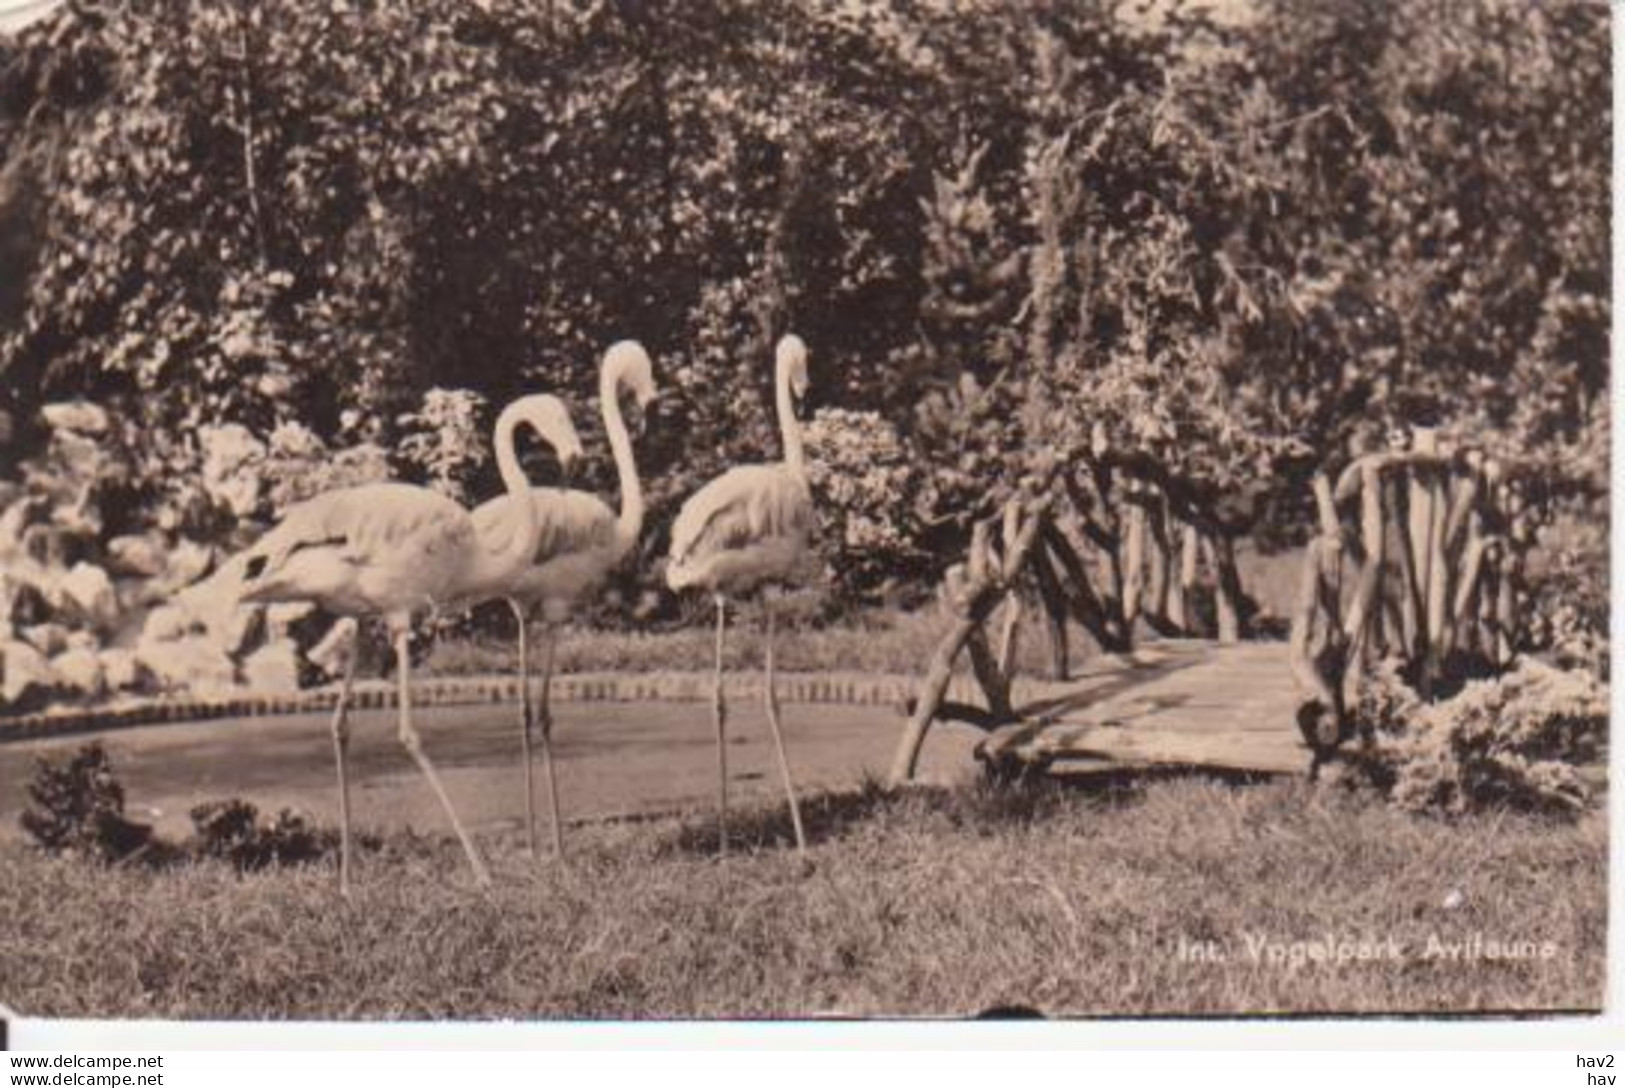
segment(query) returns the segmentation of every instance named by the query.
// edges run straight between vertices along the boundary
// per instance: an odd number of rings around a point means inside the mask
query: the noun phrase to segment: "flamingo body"
[[[622,385],[630,389],[641,406],[655,397],[651,359],[636,341],[620,341],[606,351],[600,370],[600,401],[606,431],[618,474],[622,508],[618,514],[594,494],[561,488],[532,488],[499,496],[476,509],[472,516],[476,534],[483,539],[499,538],[508,526],[521,521],[535,526],[525,561],[488,589],[487,596],[505,598],[516,618],[521,695],[521,733],[524,765],[528,844],[533,855],[537,850],[531,743],[533,727],[539,723],[556,855],[563,855],[562,826],[550,741],[552,723],[549,694],[556,638],[554,627],[574,605],[598,589],[634,547],[641,531],[644,507],[631,445],[618,400]],[[539,715],[533,712],[530,681],[529,630],[535,612],[542,612],[546,643]]]
[[[537,525],[536,541],[529,563],[512,577],[503,590],[503,595],[524,602],[556,602],[565,606],[574,605],[602,583],[622,557],[617,545],[617,517],[613,510],[594,494],[563,488],[533,488],[522,500],[506,495],[485,502],[472,513],[476,532],[483,536],[493,533],[492,526],[511,519],[511,508],[522,501],[531,503]]]
[[[440,801],[481,885],[490,878],[412,724],[409,643],[414,613],[459,607],[483,598],[529,562],[539,529],[529,504],[517,503],[509,514],[491,518],[482,536],[472,516],[458,503],[431,490],[402,483],[379,483],[335,489],[294,505],[280,523],[231,564],[241,571],[237,598],[246,603],[307,601],[348,617],[382,616],[387,622],[395,645],[399,694],[399,738]],[[495,443],[499,471],[510,495],[522,495],[529,487],[514,451],[514,433],[520,424],[532,426],[566,461],[581,448],[562,401],[550,396],[530,396],[511,403],[498,418]],[[340,886],[347,893],[350,863],[347,712],[356,659],[353,651],[348,657],[332,726],[338,780],[341,835]]]
[[[428,489],[401,483],[379,483],[336,489],[293,506],[282,521],[245,555],[243,602],[310,601],[335,614],[348,616],[391,615],[447,605],[457,594],[476,543],[475,527],[466,510],[452,500]]]
[[[788,799],[797,848],[805,859],[805,838],[781,729],[774,677],[774,621],[772,591],[780,583],[795,580],[808,553],[814,510],[792,398],[805,392],[807,384],[807,348],[798,337],[791,335],[780,340],[776,352],[775,393],[784,457],[781,463],[736,466],[706,485],[686,501],[673,525],[665,578],[673,591],[702,587],[714,596],[716,609],[716,651],[713,696],[718,762],[719,849],[726,851],[727,795],[726,703],[723,686],[723,664],[727,598],[763,588],[765,704],[783,785]]]
[[[698,586],[729,595],[743,594],[761,585],[792,577],[807,551],[814,516],[811,492],[805,476],[784,463],[736,466],[703,487],[684,504],[673,526],[667,584],[675,591]]]

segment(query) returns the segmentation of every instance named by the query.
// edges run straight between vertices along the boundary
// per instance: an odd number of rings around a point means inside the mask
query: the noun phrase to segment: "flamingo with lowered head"
[[[716,605],[716,658],[713,704],[718,749],[719,852],[726,852],[727,781],[726,712],[723,689],[723,656],[727,598],[761,589],[765,634],[765,706],[799,852],[805,857],[805,835],[783,741],[774,678],[774,598],[780,585],[795,579],[807,554],[814,511],[794,402],[807,391],[807,347],[798,336],[786,335],[776,349],[776,405],[784,453],[784,462],[736,466],[703,487],[684,504],[673,526],[666,581],[674,591],[697,586],[713,594]]]
[[[245,603],[311,602],[339,615],[360,618],[380,615],[388,626],[396,652],[399,693],[399,740],[425,776],[444,809],[481,885],[489,885],[489,873],[459,818],[411,721],[409,644],[414,615],[426,611],[452,611],[499,594],[531,559],[540,525],[529,503],[517,503],[507,516],[478,530],[470,513],[454,500],[429,489],[395,481],[339,488],[292,506],[280,523],[243,554],[239,600]],[[504,408],[495,427],[497,465],[508,494],[522,496],[530,487],[513,448],[517,427],[526,423],[551,445],[563,463],[580,454],[580,443],[563,403],[549,394],[523,397]],[[346,759],[349,736],[347,715],[356,655],[351,649],[332,723],[338,780],[341,833],[340,887],[348,893],[351,860]]]
[[[637,544],[644,516],[644,502],[629,437],[618,398],[624,385],[643,409],[655,396],[651,359],[639,343],[623,340],[606,351],[600,370],[601,410],[619,481],[622,508],[618,514],[594,494],[562,488],[534,488],[525,493],[510,492],[486,502],[472,512],[475,526],[482,535],[489,530],[500,534],[515,519],[514,506],[528,506],[538,528],[530,560],[501,591],[516,618],[522,699],[521,735],[523,751],[528,842],[531,854],[537,853],[531,738],[534,728],[539,727],[556,856],[564,853],[556,778],[550,744],[552,722],[549,693],[557,638],[555,627],[575,603],[597,589]],[[544,664],[539,714],[533,713],[530,678],[529,631],[540,611],[545,635]]]

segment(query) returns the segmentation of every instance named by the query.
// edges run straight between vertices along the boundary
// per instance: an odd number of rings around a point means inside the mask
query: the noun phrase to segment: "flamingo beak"
[[[645,436],[650,428],[651,418],[658,410],[657,397],[652,394],[639,402],[639,411],[633,414],[632,433],[635,438],[641,438]]]

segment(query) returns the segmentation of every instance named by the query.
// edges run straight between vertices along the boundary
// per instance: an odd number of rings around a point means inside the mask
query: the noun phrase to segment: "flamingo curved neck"
[[[606,367],[600,377],[600,392],[603,417],[617,472],[621,501],[621,508],[616,525],[617,550],[624,555],[634,546],[641,531],[644,514],[644,502],[631,444],[618,400],[621,375]]]
[[[518,459],[515,444],[515,437],[519,425],[527,420],[522,410],[511,404],[499,417],[495,430],[494,443],[498,470],[508,496],[513,500],[511,505],[519,530],[508,538],[511,542],[507,547],[492,550],[483,558],[494,568],[527,561],[533,551],[538,524],[533,504],[530,500],[530,484]]]
[[[786,464],[797,473],[804,472],[804,453],[801,432],[795,413],[791,389],[792,365],[788,359],[782,359],[778,362],[776,377],[776,406]]]
[[[519,413],[511,407],[503,412],[499,418],[494,437],[494,445],[498,471],[507,493],[512,496],[522,496],[528,492],[529,482],[518,460],[515,441],[516,430],[522,420]]]

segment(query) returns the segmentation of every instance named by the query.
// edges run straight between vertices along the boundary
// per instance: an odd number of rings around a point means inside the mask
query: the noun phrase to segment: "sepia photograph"
[[[1608,1003],[1612,11],[1597,0],[0,0],[0,1017],[141,1022],[641,1022],[1391,1018],[1595,1019]]]

